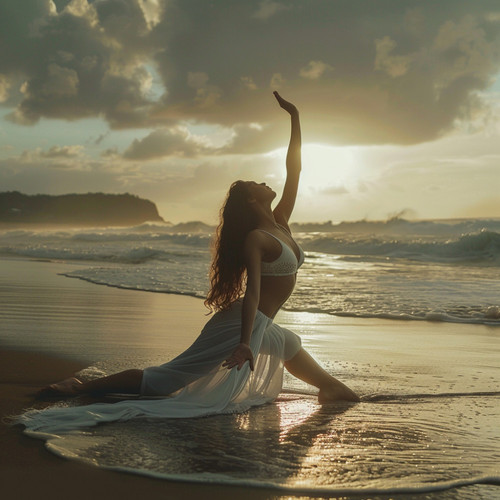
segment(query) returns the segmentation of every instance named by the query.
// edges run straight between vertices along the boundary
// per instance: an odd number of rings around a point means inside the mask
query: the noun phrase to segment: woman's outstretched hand
[[[224,362],[222,366],[230,369],[236,366],[239,371],[242,368],[247,360],[249,361],[250,368],[253,372],[254,368],[254,361],[252,352],[250,348],[247,344],[240,343],[233,351],[229,358]]]
[[[282,98],[277,91],[274,91],[273,93],[281,108],[282,108],[290,114],[298,113],[298,110],[295,105],[288,101]]]

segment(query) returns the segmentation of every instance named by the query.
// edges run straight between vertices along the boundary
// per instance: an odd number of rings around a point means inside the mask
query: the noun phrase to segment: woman
[[[84,383],[74,378],[49,386],[45,391],[53,394],[72,395],[87,393],[133,393],[145,396],[169,396],[161,409],[145,401],[134,416],[193,416],[239,410],[274,399],[281,389],[283,366],[293,375],[319,389],[318,399],[321,404],[339,400],[358,401],[358,396],[350,389],[323,370],[302,347],[298,335],[275,324],[271,321],[294,289],[297,271],[304,259],[304,253],[293,239],[288,224],[295,203],[301,167],[301,136],[299,114],[296,107],[274,91],[278,104],[291,116],[291,137],[286,160],[287,175],[282,197],[275,209],[270,209],[276,193],[264,183],[259,184],[252,181],[236,181],[231,187],[221,213],[211,271],[211,287],[205,303],[215,313],[192,346],[173,360],[164,365],[143,370],[129,370]],[[119,407],[121,403],[107,406]],[[112,417],[103,420],[116,420]]]

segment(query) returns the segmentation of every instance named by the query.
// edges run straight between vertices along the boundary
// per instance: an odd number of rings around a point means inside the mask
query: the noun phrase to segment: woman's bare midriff
[[[273,318],[292,293],[296,282],[296,275],[278,276],[262,276],[261,280],[260,299],[258,309],[265,315],[271,318]]]

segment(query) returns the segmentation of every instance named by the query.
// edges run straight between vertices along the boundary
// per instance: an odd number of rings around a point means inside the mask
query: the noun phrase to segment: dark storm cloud
[[[0,8],[0,38],[8,50],[0,54],[0,102],[15,108],[10,118],[21,123],[35,123],[41,116],[74,120],[86,116],[104,116],[113,128],[166,126],[172,129],[176,123],[190,121],[235,127],[235,138],[228,148],[233,152],[257,152],[280,145],[285,132],[283,117],[275,108],[270,91],[277,88],[300,105],[308,140],[335,143],[390,143],[409,144],[432,140],[451,130],[458,120],[478,115],[486,105],[478,94],[489,86],[500,69],[500,9],[497,0],[442,0],[434,3],[415,0],[292,0],[288,1],[178,0],[57,0],[5,0]],[[166,92],[160,97],[150,91],[152,64],[157,70]],[[186,136],[185,151],[192,151],[191,137]],[[251,123],[259,123],[262,129],[252,128]],[[172,154],[167,146],[162,154]]]
[[[414,143],[434,139],[451,128],[455,120],[474,113],[480,104],[476,93],[488,87],[499,68],[500,27],[497,2],[485,0],[475,2],[451,0],[432,2],[397,0],[327,2],[318,0],[281,2],[286,9],[277,9],[264,19],[255,15],[264,2],[207,2],[200,0],[187,0],[170,6],[166,13],[172,21],[159,25],[167,42],[168,50],[157,54],[157,59],[169,93],[164,108],[165,116],[180,116],[229,125],[243,121],[272,122],[278,119],[270,106],[268,95],[273,81],[284,93],[300,103],[309,133],[316,139],[341,142],[366,143]],[[199,75],[195,83],[189,75]]]
[[[0,87],[5,87],[1,82],[8,82],[11,89],[15,86],[18,103],[10,118],[19,123],[34,124],[42,117],[58,118],[72,120],[84,117],[103,115],[114,128],[131,126],[146,120],[151,103],[147,96],[147,87],[151,77],[143,65],[148,60],[151,49],[147,42],[148,27],[142,11],[135,0],[112,0],[90,3],[85,0],[75,0],[59,4],[59,10],[51,0],[26,0],[22,2],[8,0],[0,8],[0,28],[3,44],[10,48],[0,55]]]

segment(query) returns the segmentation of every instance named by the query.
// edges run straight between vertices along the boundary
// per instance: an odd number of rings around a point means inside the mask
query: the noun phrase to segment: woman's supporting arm
[[[253,354],[249,347],[256,314],[258,308],[260,297],[262,247],[263,241],[262,234],[257,231],[253,231],[248,234],[245,242],[244,253],[245,263],[247,270],[247,284],[242,306],[241,331],[240,342],[231,355],[222,365],[230,369],[237,365],[239,371],[248,359],[250,368],[253,372],[254,366]]]
[[[286,166],[287,174],[283,194],[278,204],[273,212],[277,222],[287,225],[295,204],[298,188],[301,166],[301,133],[299,113],[295,105],[284,99],[277,92],[273,92],[280,106],[291,115],[291,135],[286,160]]]

